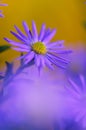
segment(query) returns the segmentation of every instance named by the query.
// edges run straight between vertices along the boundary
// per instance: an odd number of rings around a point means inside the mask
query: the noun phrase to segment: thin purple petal
[[[45,67],[45,58],[42,54],[40,57],[42,67]]]
[[[26,39],[25,39],[19,35],[12,31],[10,31],[11,33],[12,34],[18,39],[23,42],[27,42]]]
[[[0,6],[8,6],[8,4],[0,4]]]
[[[49,28],[45,30],[45,33],[43,39],[42,37],[42,42],[51,32],[50,28]]]
[[[38,35],[36,25],[34,21],[32,21],[32,29],[34,40],[36,43],[38,40]]]
[[[12,49],[17,51],[24,52],[29,52],[29,50],[28,49],[18,48],[11,47]]]
[[[86,85],[84,77],[81,75],[80,76],[81,81],[83,88],[83,90],[86,90]]]
[[[30,32],[29,28],[26,22],[24,20],[23,23],[22,23],[25,31],[30,41],[32,41],[32,36]]]
[[[70,79],[69,78],[69,82],[72,86],[72,90],[73,88],[76,92],[81,93],[80,89],[77,84],[76,84]]]
[[[6,40],[9,44],[14,45],[18,47],[20,47],[26,49],[30,49],[30,47],[24,44],[22,44],[18,42],[11,40],[7,38],[4,38],[4,40]]]
[[[25,55],[17,57],[16,60],[20,60],[26,58],[26,56],[29,54],[25,54]]]
[[[35,63],[37,67],[39,67],[41,63],[40,56],[41,55],[35,54]]]
[[[52,63],[58,67],[63,68],[61,69],[65,69],[65,66],[60,65],[56,62],[58,61],[56,61],[47,55],[48,60],[52,62],[50,63]]]
[[[45,30],[45,34],[44,37],[48,36],[51,32],[51,29],[49,28]]]
[[[60,41],[54,42],[47,44],[47,48],[52,49],[52,50],[55,49],[59,48],[63,48],[64,47],[63,43],[64,45],[64,40],[62,40]]]
[[[0,17],[4,17],[4,15],[2,14],[0,14]]]
[[[27,38],[17,26],[16,25],[14,26],[16,30],[19,34],[20,35],[26,39],[27,39]]]
[[[65,88],[66,92],[67,90],[69,94],[72,94],[73,98],[77,100],[80,98],[80,95],[74,90],[69,86],[66,86]]]
[[[57,61],[62,62],[66,64],[68,64],[70,62],[60,57],[56,56],[53,54],[51,54],[47,53],[47,55],[51,58],[52,58]]]
[[[56,29],[53,29],[50,34],[46,37],[44,38],[43,42],[47,43],[53,38],[56,33]]]
[[[44,23],[41,28],[41,30],[39,36],[39,41],[42,41],[43,38],[45,33],[45,27],[46,27]]]
[[[30,62],[34,57],[34,53],[35,52],[31,51],[24,60],[24,64],[26,64]]]
[[[54,67],[53,67],[51,62],[47,59],[47,56],[45,59],[45,63],[49,69],[50,68],[52,70],[54,70]]]
[[[53,52],[57,54],[68,54],[72,53],[72,50],[62,50],[64,51],[60,50],[50,50],[48,51]]]

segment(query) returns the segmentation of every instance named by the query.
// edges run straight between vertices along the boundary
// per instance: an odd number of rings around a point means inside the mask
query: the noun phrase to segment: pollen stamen
[[[44,54],[42,55],[46,54],[47,50],[45,45],[41,42],[37,42],[32,45],[32,50],[39,54]]]

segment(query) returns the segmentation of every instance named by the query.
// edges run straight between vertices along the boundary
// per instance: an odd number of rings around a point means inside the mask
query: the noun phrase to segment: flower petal
[[[40,56],[41,55],[35,54],[35,63],[37,67],[39,67],[41,63]]]
[[[45,67],[45,58],[42,54],[40,57],[42,67]]]
[[[68,64],[70,62],[60,57],[56,56],[53,54],[51,54],[47,53],[47,54],[51,59],[52,57],[54,61],[55,60],[59,62],[64,62],[62,63]]]
[[[22,33],[22,32],[15,24],[14,26],[16,30],[19,34],[20,35],[26,39],[28,38]]]
[[[69,83],[72,85],[72,89],[74,89],[77,93],[81,93],[80,89],[77,84],[70,79],[68,79]]]
[[[16,60],[20,60],[26,58],[26,56],[29,54],[25,54],[25,55],[17,57]]]
[[[53,68],[51,61],[49,61],[46,57],[45,59],[45,63],[49,69],[50,68],[52,70],[54,70],[54,66]]]
[[[42,41],[48,36],[51,32],[50,28],[49,28],[45,30],[45,33],[43,38]]]
[[[36,25],[34,21],[32,21],[32,29],[34,40],[36,43],[38,40],[38,35]]]
[[[8,6],[8,4],[0,4],[0,6]]]
[[[68,54],[72,53],[72,50],[61,50],[63,51],[59,50],[50,50],[48,51],[53,52],[57,54]]]
[[[81,75],[80,76],[81,81],[83,88],[83,90],[86,90],[86,85],[84,77]]]
[[[24,48],[17,48],[11,47],[12,49],[17,51],[24,52],[29,52],[29,50]]]
[[[25,31],[30,41],[32,41],[32,36],[30,32],[29,28],[26,22],[24,20],[23,23],[22,23]]]
[[[19,35],[12,31],[10,31],[11,33],[12,34],[18,39],[23,42],[27,42],[27,40]]]
[[[41,30],[39,36],[39,41],[42,41],[42,39],[45,33],[45,24],[43,24],[41,28]]]
[[[22,44],[19,42],[14,41],[7,38],[4,38],[4,41],[5,39],[8,43],[16,46],[19,47],[26,49],[30,49],[30,47],[24,44]]]
[[[48,43],[54,36],[56,32],[56,29],[53,29],[50,34],[43,39],[44,44],[45,43]]]
[[[69,87],[71,86],[66,86],[65,89],[71,96],[72,94],[72,99],[73,97],[75,101],[76,98],[76,100],[80,98],[80,96],[76,91],[71,88]]]
[[[24,61],[24,64],[26,64],[30,62],[34,57],[34,52],[32,50],[27,56]]]
[[[58,64],[58,62],[52,58],[47,55],[48,60],[52,63],[58,67],[62,68],[63,69],[67,68],[66,67]]]
[[[51,50],[56,49],[57,50],[59,48],[63,48],[64,47],[63,43],[64,45],[64,40],[60,40],[62,41],[58,41],[47,44],[47,48],[49,49],[53,49]]]

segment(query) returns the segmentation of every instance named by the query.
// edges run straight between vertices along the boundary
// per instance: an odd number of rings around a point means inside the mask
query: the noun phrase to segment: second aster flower
[[[2,15],[2,10],[0,10],[0,17],[4,17],[3,13]],[[0,6],[7,6],[7,4],[4,4],[0,3]]]
[[[69,83],[72,85],[68,87],[66,87],[66,92],[68,93],[66,93],[68,97],[68,104],[71,109],[71,111],[72,115],[76,122],[80,124],[83,128],[86,128],[86,84],[85,79],[83,75],[80,75],[80,79],[76,79],[76,81],[74,78],[74,81],[70,79],[69,78]]]
[[[17,47],[12,47],[12,49],[13,49],[20,52],[26,52],[26,54],[18,58],[19,60],[23,58],[24,64],[27,64],[33,60],[36,65],[38,69],[40,69],[46,66],[51,69],[53,69],[53,66],[51,65],[56,65],[56,66],[64,69],[69,62],[70,61],[68,61],[64,58],[62,58],[63,53],[64,54],[67,54],[71,52],[69,51],[59,50],[63,48],[63,42],[65,41],[61,40],[63,41],[50,42],[54,35],[55,35],[56,31],[56,29],[51,30],[50,28],[46,29],[45,24],[42,25],[41,29],[40,34],[38,34],[35,22],[33,20],[32,23],[32,33],[30,30],[26,22],[24,20],[23,25],[26,35],[22,33],[18,27],[16,26],[14,26],[17,32],[18,33],[16,33],[12,31],[10,32],[21,42],[18,42],[11,40],[7,38],[5,38],[6,41],[14,46],[16,46]]]

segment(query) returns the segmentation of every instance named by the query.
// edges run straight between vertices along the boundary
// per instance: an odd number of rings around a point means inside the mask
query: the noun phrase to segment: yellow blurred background
[[[23,30],[22,23],[23,20],[26,20],[30,28],[31,26],[31,21],[34,20],[36,22],[38,30],[40,29],[42,23],[46,23],[46,26],[49,27],[53,28],[57,28],[57,33],[54,39],[54,40],[58,39],[59,40],[65,40],[65,45],[68,47],[72,46],[74,47],[78,47],[80,44],[81,43],[84,45],[86,41],[86,31],[83,26],[83,21],[85,21],[86,19],[86,5],[84,4],[85,0],[4,0],[1,2],[6,3],[9,5],[6,7],[0,7],[2,9],[5,16],[5,18],[0,18],[0,45],[8,44],[3,40],[3,37],[8,37],[14,39],[16,39],[10,34],[10,30],[14,30],[13,26],[16,24],[17,26]],[[11,50],[9,50],[1,54],[0,55],[0,67],[3,65],[5,60],[8,61],[12,61],[15,57],[19,55],[19,53],[15,51]]]

